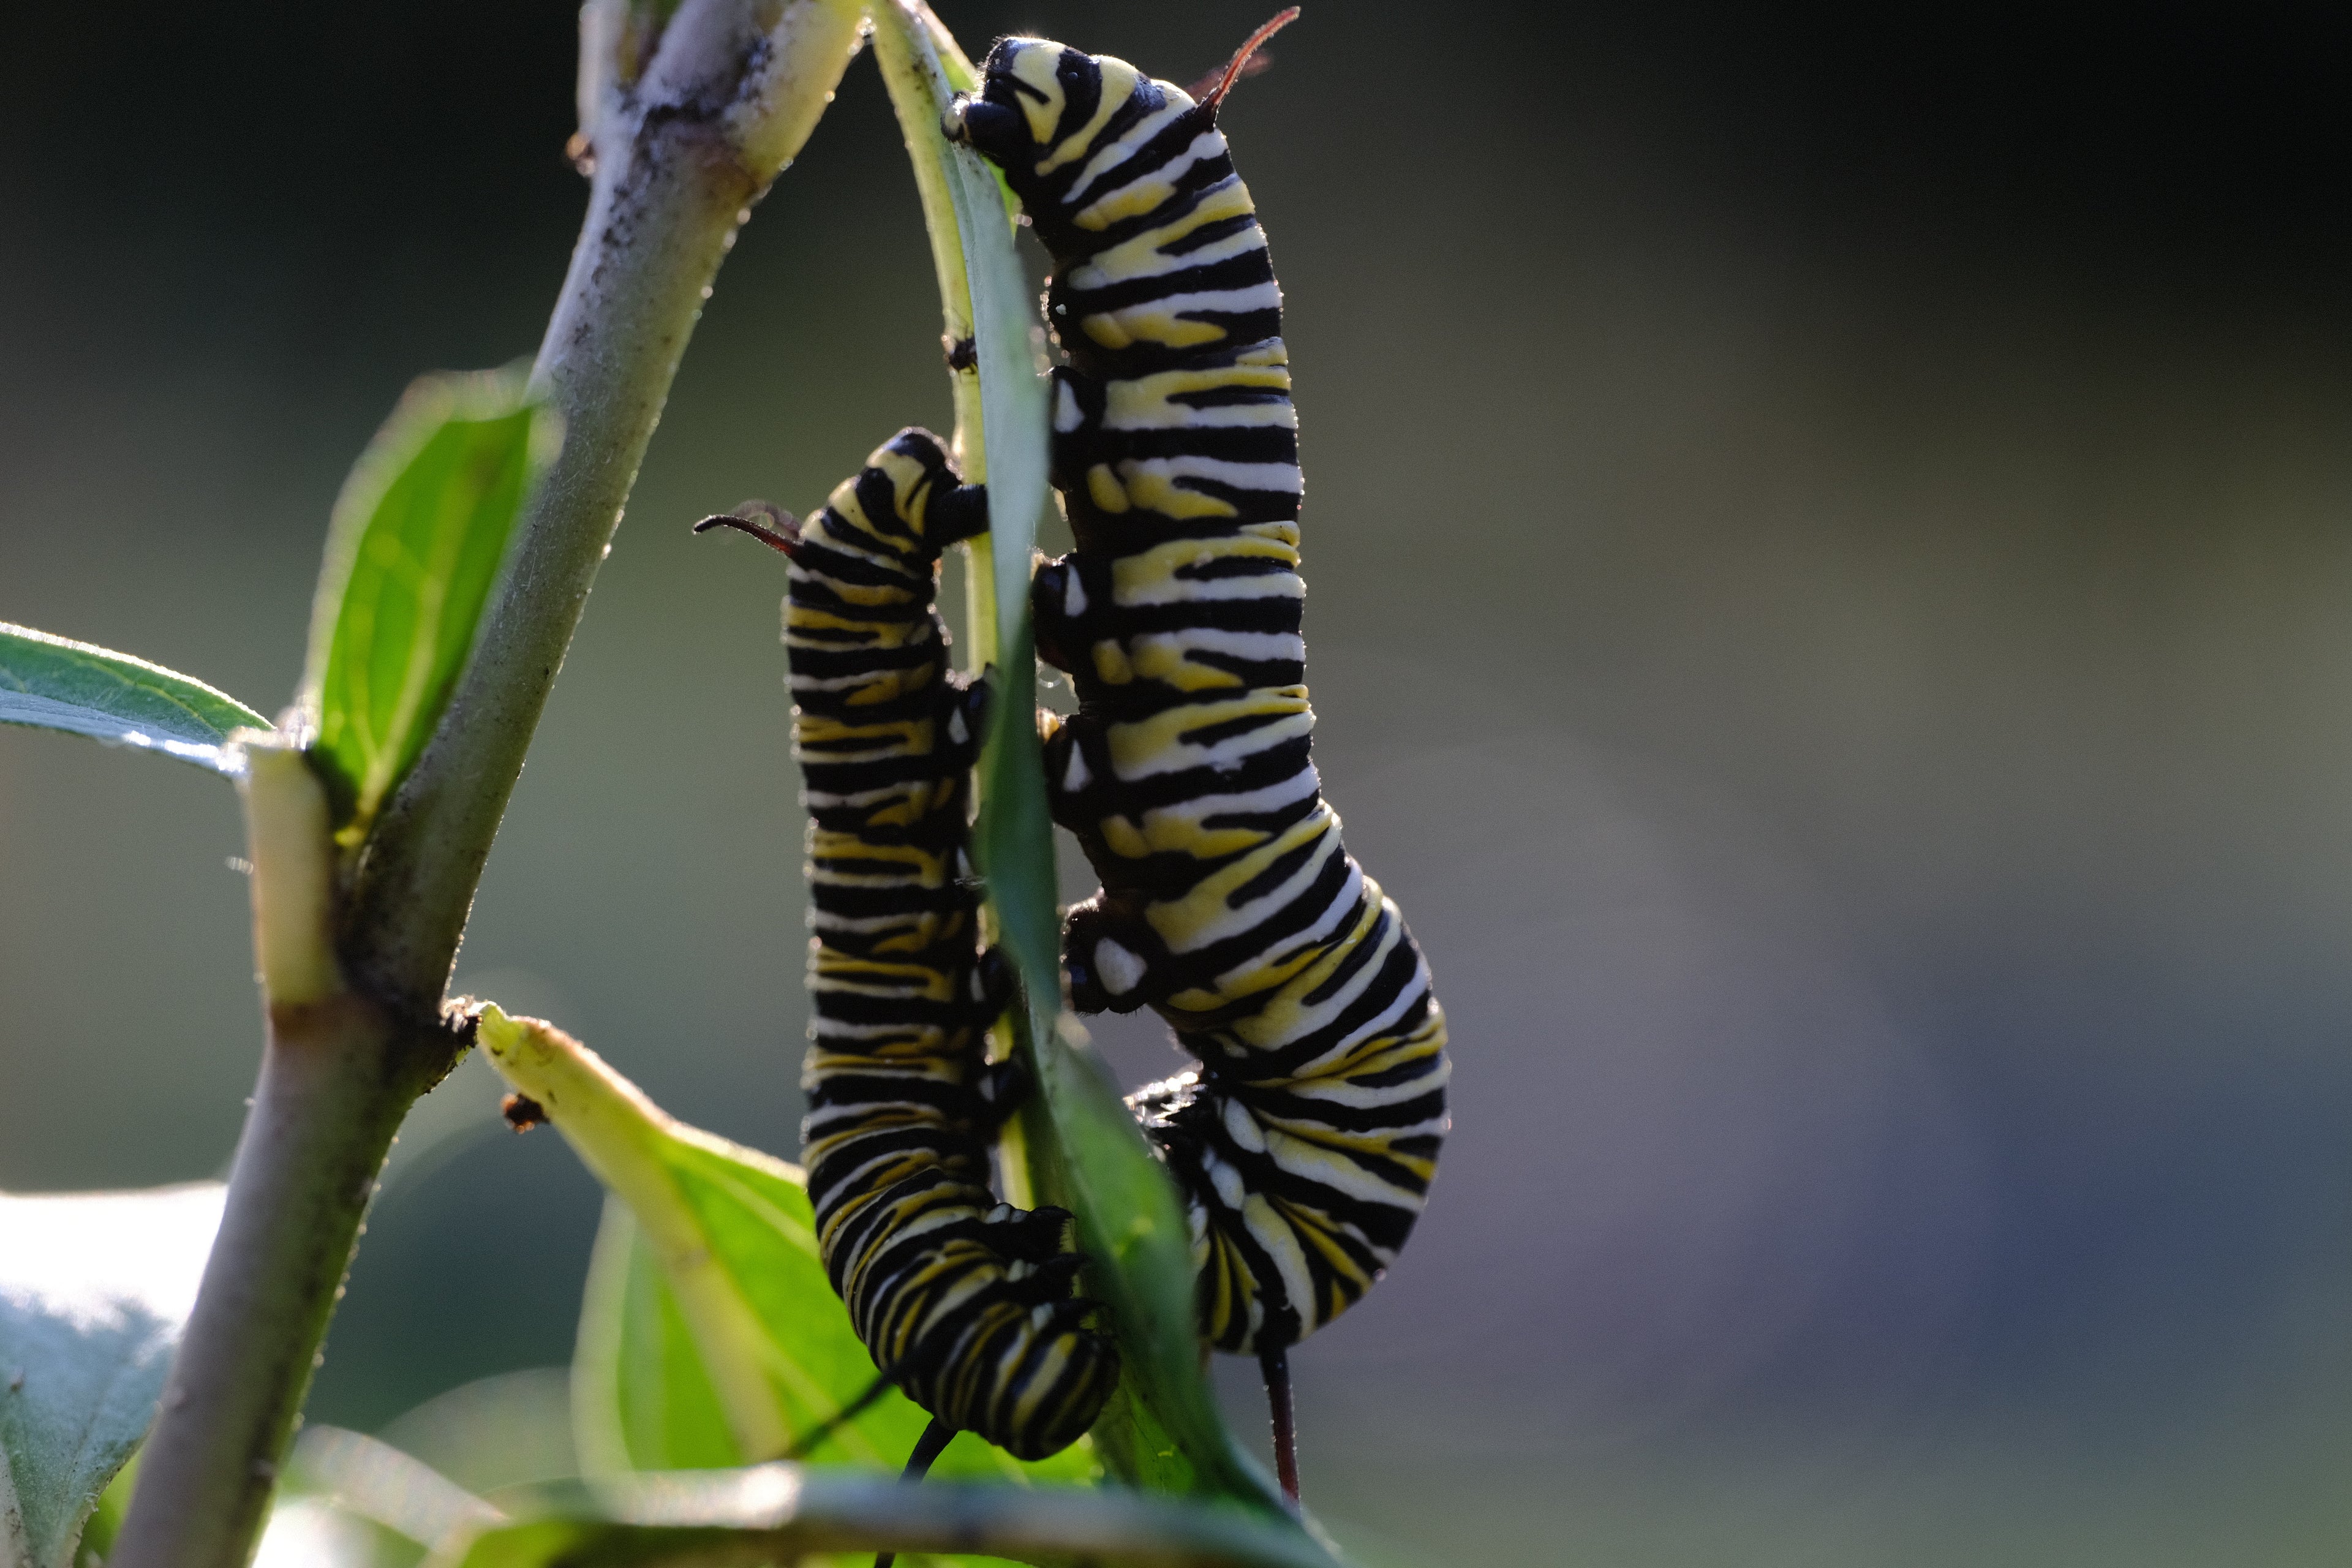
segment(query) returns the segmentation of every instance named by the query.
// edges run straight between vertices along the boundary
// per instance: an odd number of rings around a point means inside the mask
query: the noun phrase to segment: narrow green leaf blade
[[[1077,1215],[1080,1243],[1097,1266],[1087,1276],[1087,1288],[1104,1300],[1117,1326],[1123,1360],[1120,1385],[1093,1431],[1107,1464],[1121,1477],[1155,1490],[1217,1495],[1244,1501],[1289,1521],[1270,1477],[1244,1454],[1225,1426],[1202,1371],[1188,1229],[1170,1177],[1140,1135],[1115,1085],[1066,1016],[1051,1021],[1032,1016],[1031,1029],[1055,1029],[1033,1053],[1039,1092],[1023,1118],[1037,1194]]]
[[[977,89],[978,73],[945,26],[921,0],[881,0],[871,7],[874,54],[902,130],[925,219],[940,298],[945,342],[975,345],[971,292],[958,204],[968,193],[966,173],[956,168],[957,150],[941,132],[951,94]],[[968,673],[975,674],[995,656],[997,596],[990,539],[985,533],[955,547],[964,559],[967,610]],[[950,356],[949,374],[955,416],[954,446],[966,481],[983,484],[989,478],[989,451],[983,426],[981,376],[974,356]],[[992,167],[1007,233],[1013,232],[1020,216],[1018,201]]]
[[[1033,339],[1034,303],[1002,209],[994,172],[968,148],[951,144],[947,151],[950,184],[969,273],[980,378],[991,521],[989,552],[997,608],[995,665],[1001,685],[981,763],[981,808],[974,830],[974,851],[998,916],[999,932],[1032,996],[1059,997],[1058,926],[1054,848],[1035,719],[1034,658],[1029,599],[1031,559],[1039,523],[1048,504],[1048,384],[1038,374]]]
[[[703,1468],[769,1459],[808,1438],[872,1387],[878,1374],[823,1268],[803,1175],[794,1166],[676,1122],[561,1031],[489,1011],[483,1016],[480,1038],[497,1067],[540,1104],[628,1212],[600,1233],[574,1369],[573,1395],[583,1458],[594,1473]],[[894,1388],[814,1447],[811,1461],[894,1472],[902,1468],[929,1417]],[[966,1433],[943,1454],[933,1473],[1012,1482],[1088,1480],[1097,1468],[1086,1444],[1029,1465]]]
[[[672,1475],[583,1488],[550,1499],[541,1517],[483,1529],[436,1552],[427,1568],[551,1568],[562,1563],[764,1565],[821,1552],[989,1552],[1023,1562],[1076,1562],[1151,1568],[1334,1568],[1335,1559],[1303,1536],[1229,1507],[1163,1499],[1116,1489],[979,1487],[936,1481],[910,1487],[885,1478],[769,1465],[729,1472]]]
[[[390,1531],[321,1498],[289,1495],[280,1491],[250,1568],[411,1568],[421,1560],[416,1547]]]
[[[407,393],[353,469],[336,505],[314,608],[302,702],[316,727],[311,748],[336,788],[338,825],[354,843],[425,746],[468,656],[517,517],[561,445],[558,417],[530,395],[519,372],[422,377]]]
[[[472,1527],[504,1521],[499,1510],[408,1453],[367,1434],[324,1425],[306,1426],[289,1458],[284,1482],[289,1491],[315,1495],[344,1512],[377,1524],[417,1544],[431,1547]]]
[[[211,1183],[134,1192],[0,1195],[0,1563],[9,1568],[68,1568],[83,1523],[150,1426],[221,1214],[225,1188]]]
[[[0,622],[0,722],[63,731],[149,751],[234,777],[242,763],[226,741],[238,728],[268,729],[268,721],[244,704],[206,684],[135,657],[14,625]]]

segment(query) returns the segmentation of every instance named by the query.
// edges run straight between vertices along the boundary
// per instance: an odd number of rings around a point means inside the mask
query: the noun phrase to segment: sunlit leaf
[[[276,1503],[250,1568],[405,1568],[422,1559],[417,1548],[384,1528],[337,1508],[324,1499],[281,1495]]]
[[[478,1035],[494,1065],[566,1136],[626,1212],[607,1211],[584,1306],[572,1391],[582,1462],[592,1473],[721,1466],[773,1458],[810,1438],[875,1384],[878,1375],[824,1271],[803,1176],[795,1166],[675,1122],[579,1043],[547,1026],[485,1010]],[[929,1417],[893,1388],[813,1448],[813,1462],[899,1470]],[[942,1456],[933,1473],[1014,1482],[1090,1479],[1096,1468],[1086,1444],[1035,1464],[1022,1464],[971,1434],[962,1434]]]
[[[503,1522],[504,1514],[407,1452],[365,1434],[324,1425],[305,1427],[289,1456],[286,1483],[290,1489],[317,1497],[346,1513],[373,1521],[418,1544],[432,1547],[471,1527]]]
[[[1172,1185],[1074,1023],[1059,1016],[1059,920],[1052,830],[1034,719],[1034,656],[1028,602],[1032,549],[1048,500],[1047,383],[1036,373],[1034,300],[1003,216],[1003,190],[993,167],[940,131],[952,92],[976,84],[972,70],[936,17],[915,0],[890,0],[876,6],[876,46],[923,194],[951,331],[961,304],[977,349],[982,451],[966,468],[985,473],[990,493],[988,594],[975,596],[974,636],[988,647],[1002,685],[981,763],[974,842],[998,938],[1012,957],[1029,1001],[1018,1037],[1033,1065],[1038,1090],[1018,1121],[1030,1193],[1076,1213],[1079,1243],[1094,1261],[1085,1288],[1108,1304],[1122,1354],[1121,1384],[1095,1430],[1107,1464],[1127,1479],[1161,1490],[1223,1495],[1282,1514],[1276,1489],[1226,1430],[1201,1366],[1188,1235]],[[942,244],[940,225],[953,222],[954,244]]]
[[[1121,1476],[1157,1490],[1213,1493],[1246,1500],[1287,1519],[1270,1477],[1244,1454],[1225,1426],[1203,1372],[1187,1226],[1166,1171],[1144,1144],[1131,1115],[1096,1057],[1072,1037],[1074,1021],[1067,1015],[1043,1026],[1058,1028],[1034,1054],[1038,1072],[1038,1095],[1023,1115],[1037,1194],[1078,1215],[1080,1243],[1099,1264],[1087,1276],[1087,1288],[1104,1300],[1118,1328],[1122,1358],[1121,1382],[1094,1430],[1106,1464]]]
[[[528,395],[520,374],[425,376],[412,386],[353,469],[336,505],[314,606],[302,700],[317,729],[311,748],[338,791],[337,816],[347,843],[355,841],[427,742],[467,658],[521,505],[554,456],[561,434],[556,416]]]
[[[130,1497],[134,1487],[139,1468],[139,1456],[136,1452],[107,1487],[83,1526],[79,1551],[85,1558],[93,1555],[102,1563],[109,1552],[127,1512]]]
[[[269,729],[268,721],[248,707],[205,684],[134,657],[0,622],[0,722],[59,731],[156,752],[232,776],[241,765],[236,752],[225,743],[236,728]]]
[[[216,1183],[146,1191],[0,1196],[0,1563],[10,1568],[68,1568],[85,1521],[150,1426],[220,1216],[226,1190]]]
[[[424,1463],[466,1490],[494,1500],[504,1489],[575,1478],[582,1473],[572,1439],[568,1369],[539,1367],[492,1374],[457,1385],[418,1405],[377,1429],[374,1436]]]
[[[1181,1501],[1116,1489],[979,1487],[935,1481],[910,1487],[884,1478],[769,1464],[732,1472],[669,1475],[581,1488],[548,1500],[542,1517],[489,1528],[436,1554],[431,1568],[543,1568],[593,1563],[602,1568],[669,1562],[752,1568],[816,1552],[987,1552],[1021,1561],[1185,1568],[1333,1568],[1334,1560],[1302,1535],[1229,1506]]]
[[[679,1307],[625,1202],[608,1194],[593,1249],[574,1350],[572,1390],[575,1442],[585,1474],[614,1475],[641,1470],[721,1468],[743,1463],[743,1457]]]

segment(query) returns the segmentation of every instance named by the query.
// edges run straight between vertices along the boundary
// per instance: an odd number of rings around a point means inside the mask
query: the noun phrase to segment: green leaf
[[[425,748],[467,659],[516,520],[560,444],[559,419],[529,392],[520,373],[425,376],[414,384],[352,472],[335,508],[316,598],[302,694],[316,731],[310,748],[335,788],[337,822],[346,844],[354,844]]]
[[[583,1473],[620,1476],[640,1470],[722,1468],[744,1462],[681,1310],[625,1202],[608,1194],[593,1248],[576,1338],[572,1371],[572,1421]]]
[[[977,89],[979,74],[945,26],[921,0],[884,0],[871,7],[873,49],[902,129],[925,218],[940,298],[945,342],[974,340],[972,293],[962,232],[965,222],[985,223],[986,203],[973,201],[969,156],[941,135],[942,118],[952,94]],[[966,563],[969,672],[976,674],[995,652],[997,586],[987,534],[958,545]],[[954,444],[967,482],[987,482],[989,452],[983,431],[982,380],[976,355],[949,368],[956,426]],[[996,170],[982,163],[994,184],[1007,234],[1018,227],[1019,204]]]
[[[134,1454],[105,1489],[84,1524],[79,1546],[83,1556],[95,1555],[101,1563],[109,1554],[125,1515],[139,1468],[139,1455]]]
[[[270,723],[251,709],[209,686],[141,658],[0,622],[0,722],[59,731],[155,752],[232,777],[241,770],[241,757],[226,742],[239,727],[268,731]]]
[[[414,1568],[425,1556],[417,1546],[380,1525],[339,1508],[326,1499],[281,1493],[277,1498],[250,1568]]]
[[[445,1390],[379,1427],[374,1435],[470,1492],[487,1498],[516,1487],[581,1475],[573,1439],[568,1368],[535,1367],[492,1374]],[[494,1079],[486,1062],[480,1065],[484,1079]]]
[[[1039,1092],[1023,1112],[1025,1144],[1037,1194],[1076,1214],[1081,1245],[1094,1262],[1085,1283],[1109,1309],[1122,1354],[1122,1379],[1093,1433],[1114,1473],[1154,1490],[1205,1493],[1240,1500],[1290,1521],[1270,1477],[1244,1454],[1225,1426],[1203,1373],[1188,1231],[1172,1183],[1137,1130],[1133,1116],[1091,1051],[1075,1037],[1074,1019],[1039,1020],[1033,1008],[1029,1029],[1055,1028],[1033,1053]]]
[[[1231,1497],[1289,1521],[1274,1484],[1225,1428],[1201,1364],[1189,1237],[1173,1185],[1073,1020],[1060,1016],[1059,917],[1053,836],[1034,719],[1034,641],[1029,613],[1030,561],[1038,523],[1048,503],[1048,384],[1035,373],[1034,298],[1015,248],[996,171],[967,148],[949,142],[940,128],[953,91],[975,85],[971,68],[929,8],[912,0],[889,0],[875,6],[876,46],[922,189],[951,331],[963,289],[977,352],[984,449],[966,469],[986,474],[991,516],[989,585],[993,616],[974,615],[974,637],[991,648],[1003,687],[982,752],[974,847],[999,937],[1019,972],[1027,1003],[1014,1037],[1031,1062],[1037,1091],[1019,1120],[1019,1144],[1034,1196],[1072,1209],[1090,1267],[1085,1288],[1107,1304],[1122,1356],[1122,1383],[1095,1429],[1106,1463],[1125,1479],[1157,1489]],[[950,218],[957,232],[950,248],[937,232]]]
[[[890,1479],[780,1464],[717,1474],[680,1474],[574,1489],[549,1500],[540,1518],[488,1528],[436,1553],[429,1568],[543,1568],[593,1563],[602,1568],[663,1563],[759,1568],[814,1552],[987,1552],[1021,1561],[1166,1568],[1333,1568],[1333,1559],[1303,1536],[1229,1507],[1183,1502],[1114,1489],[979,1487],[934,1482],[910,1487]]]
[[[813,1212],[798,1168],[673,1121],[580,1044],[550,1026],[485,1009],[478,1037],[495,1066],[539,1105],[614,1194],[596,1247],[574,1363],[574,1417],[583,1467],[592,1474],[727,1466],[777,1458],[811,1436],[875,1384],[878,1374],[826,1277],[816,1246]],[[898,1471],[929,1420],[921,1410],[893,1388],[814,1447],[813,1462]],[[1026,1465],[968,1433],[943,1454],[934,1473],[1014,1482],[1090,1479],[1095,1464],[1086,1446]]]
[[[290,1491],[313,1496],[348,1515],[373,1522],[422,1546],[432,1547],[478,1526],[505,1522],[501,1511],[401,1448],[363,1434],[330,1426],[312,1426],[301,1432],[289,1458],[284,1484]]]
[[[926,8],[911,19],[895,3],[877,5],[873,36],[874,54],[900,120],[926,223],[941,302],[944,341],[951,344],[971,338],[972,320],[964,254],[958,226],[948,143],[936,128],[945,101],[935,89],[930,68],[937,64],[954,90],[970,89],[975,79],[971,65],[940,26],[929,59],[918,58],[918,38],[930,35],[922,23],[938,24]],[[981,435],[980,381],[976,366],[968,362],[950,366],[958,447],[967,482],[984,481],[986,452]],[[992,626],[992,587],[982,566],[971,586],[976,599],[985,599]],[[974,647],[993,639],[976,622],[972,629]],[[1017,218],[1017,209],[1006,192],[1007,224]],[[977,542],[964,546],[969,560],[985,552]]]
[[[0,1196],[0,1562],[7,1568],[68,1568],[85,1521],[150,1426],[221,1214],[225,1188],[211,1183],[131,1192]]]

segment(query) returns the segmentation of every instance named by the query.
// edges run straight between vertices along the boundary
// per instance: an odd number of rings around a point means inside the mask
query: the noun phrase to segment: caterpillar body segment
[[[1068,357],[1053,385],[1053,468],[1077,547],[1037,574],[1033,603],[1041,657],[1072,676],[1078,712],[1045,718],[1049,798],[1101,878],[1101,891],[1069,913],[1064,945],[1072,1004],[1081,1011],[1156,1009],[1199,1067],[1130,1100],[1183,1188],[1190,1212],[1204,1337],[1223,1350],[1260,1352],[1274,1378],[1283,1349],[1347,1309],[1396,1256],[1423,1208],[1445,1129],[1446,1030],[1423,960],[1395,907],[1348,854],[1310,757],[1314,717],[1305,681],[1298,519],[1302,488],[1279,290],[1249,194],[1235,174],[1215,113],[1248,48],[1203,100],[1114,58],[1014,37],[989,55],[981,95],[961,103],[961,133],[1002,170],[1056,264],[1046,299],[1049,322]]]
[[[910,427],[880,447],[804,525],[774,527],[736,517],[708,520],[760,534],[791,557],[784,632],[795,704],[794,743],[808,804],[814,1021],[804,1071],[803,1151],[822,1256],[859,1336],[885,1373],[946,1428],[974,1431],[1024,1459],[1055,1453],[1090,1427],[1118,1375],[1115,1348],[1085,1322],[1095,1304],[1072,1293],[1080,1256],[1064,1250],[1066,1211],[1015,1211],[990,1192],[990,1142],[1018,1087],[984,1061],[985,1030],[1010,998],[1011,976],[1000,955],[979,946],[976,884],[967,851],[968,773],[982,733],[986,687],[954,678],[934,599],[940,551],[986,528],[985,495],[961,484],[936,437]]]

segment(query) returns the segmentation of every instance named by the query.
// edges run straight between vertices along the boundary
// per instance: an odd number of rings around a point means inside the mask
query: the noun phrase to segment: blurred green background
[[[1357,853],[1409,911],[1456,1028],[1455,1131],[1427,1221],[1388,1283],[1297,1355],[1307,1494],[1370,1564],[2323,1564],[2352,1552],[2352,312],[2346,20],[2294,6],[1892,8],[1320,0],[1225,117],[1284,277],[1309,478],[1307,542],[1320,764]],[[574,24],[566,5],[233,4],[16,12],[0,131],[0,617],[142,653],[271,709],[291,693],[325,517],[343,471],[413,374],[528,355],[560,279],[585,189],[565,163]],[[782,1153],[795,1149],[803,928],[773,562],[685,529],[749,494],[805,508],[899,423],[947,418],[929,260],[894,125],[866,61],[725,268],[496,847],[457,983],[574,1029],[680,1116]],[[153,1184],[217,1172],[233,1144],[257,1041],[234,799],[207,776],[56,737],[0,732],[0,1187]],[[373,1215],[311,1412],[368,1429],[467,1379],[564,1360],[597,1199],[561,1141],[498,1131],[487,1072],[470,1066],[421,1110]],[[1038,29],[1186,81],[1221,61],[1271,1],[945,3],[975,53],[999,30]],[[1097,1032],[1131,1082],[1173,1061],[1153,1026]],[[1264,1424],[1248,1369],[1223,1366],[1237,1425]]]

